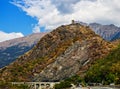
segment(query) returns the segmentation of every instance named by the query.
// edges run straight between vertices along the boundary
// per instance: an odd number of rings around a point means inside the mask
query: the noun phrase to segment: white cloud
[[[71,13],[73,12],[73,8],[72,8],[74,4],[75,4],[81,0],[51,0],[51,1],[56,7],[60,12],[64,14]]]
[[[47,30],[52,29],[62,24],[70,23],[71,19],[78,20],[85,22],[97,22],[105,24],[110,24],[112,23],[116,25],[120,26],[120,17],[119,19],[120,11],[120,5],[119,0],[14,0],[12,3],[23,10],[24,11],[25,11],[27,15],[34,17],[36,17],[38,21],[37,26],[36,24],[32,32],[40,32],[39,29],[41,27],[45,27]],[[38,30],[35,30],[36,29]]]
[[[21,33],[16,33],[14,32],[10,33],[6,33],[2,31],[0,31],[0,42],[1,42],[12,39],[21,37],[25,36]]]
[[[40,32],[40,28],[39,25],[35,25],[35,27],[33,29],[33,33],[39,33]]]

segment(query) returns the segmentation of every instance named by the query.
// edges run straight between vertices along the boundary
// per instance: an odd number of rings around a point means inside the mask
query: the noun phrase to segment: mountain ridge
[[[87,24],[89,23],[79,22],[81,24],[86,26],[90,26],[93,31],[97,34],[101,36],[103,38],[108,41],[112,41],[120,38],[119,34],[120,32],[120,27],[116,26],[113,24],[104,25],[99,23],[93,22],[95,23],[91,23]]]

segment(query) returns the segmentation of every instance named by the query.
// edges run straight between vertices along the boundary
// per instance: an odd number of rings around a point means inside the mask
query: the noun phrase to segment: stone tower
[[[75,21],[74,20],[70,21],[73,23],[71,24],[75,24]]]

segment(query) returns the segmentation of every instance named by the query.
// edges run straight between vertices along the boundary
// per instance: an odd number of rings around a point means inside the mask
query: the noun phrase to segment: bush
[[[79,85],[80,82],[84,87],[85,85],[84,78],[83,80],[80,76],[76,75],[75,75],[71,77],[64,80],[65,81],[60,82],[60,84],[56,84],[55,87],[55,89],[61,89],[68,88],[72,86],[71,84],[78,85]]]
[[[71,87],[71,83],[68,81],[63,81],[65,82],[60,82],[60,84],[55,84],[55,89],[63,89]]]

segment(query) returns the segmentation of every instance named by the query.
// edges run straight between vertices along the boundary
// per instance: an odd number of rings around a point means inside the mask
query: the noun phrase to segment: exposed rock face
[[[57,28],[43,37],[34,48],[19,58],[13,63],[5,68],[1,69],[0,72],[0,78],[1,80],[16,81],[52,81],[61,80],[71,76],[78,73],[82,73],[86,71],[91,64],[92,63],[96,60],[105,56],[110,52],[110,50],[114,48],[114,47],[111,43],[107,42],[93,32],[88,26],[84,26],[78,23],[74,24],[73,24],[62,26],[61,26]]]
[[[83,42],[79,43],[81,42],[76,42],[71,46],[66,49],[66,51],[55,59],[56,61],[47,66],[40,74],[36,79],[36,81],[55,81],[59,80],[64,79],[69,76],[71,76],[77,73],[83,65],[85,65],[88,61],[89,63],[88,55],[89,55],[87,51],[88,51],[88,47],[86,46],[90,45],[86,43],[88,42],[84,41]]]
[[[11,62],[15,61],[16,58],[22,55],[26,52],[33,48],[34,45],[38,43],[37,42],[41,39],[40,38],[46,34],[47,33],[35,33],[37,34],[33,34],[28,36],[15,39],[13,39],[8,41],[2,42],[0,42],[0,68],[1,68],[11,63]]]

